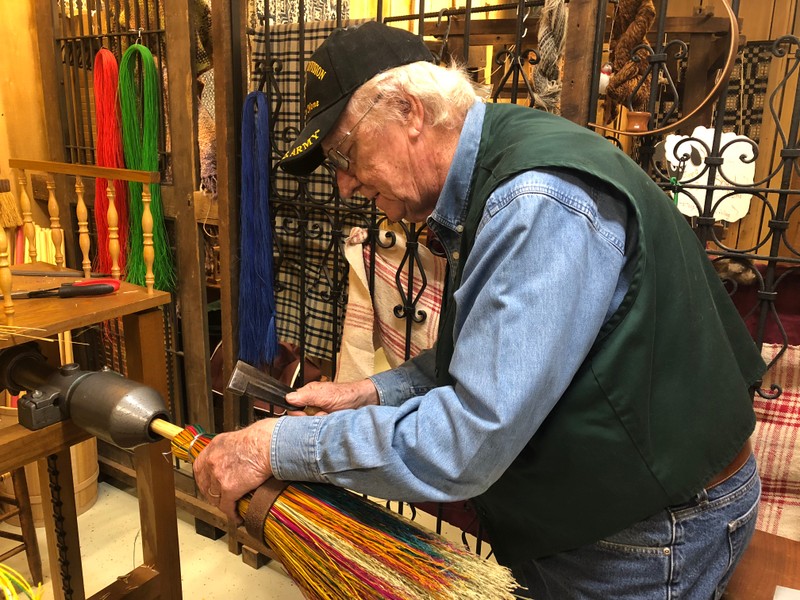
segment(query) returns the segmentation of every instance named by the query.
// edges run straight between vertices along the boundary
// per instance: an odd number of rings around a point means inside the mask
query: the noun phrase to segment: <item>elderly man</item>
[[[340,194],[372,198],[390,219],[428,223],[446,249],[450,268],[437,347],[394,369],[354,383],[311,383],[286,398],[296,405],[317,407],[321,413],[262,420],[242,430],[218,435],[195,463],[198,487],[234,519],[234,501],[267,479],[323,481],[380,497],[410,501],[448,501],[472,498],[499,562],[512,567],[526,593],[538,599],[603,598],[627,599],[718,598],[753,532],[761,486],[748,440],[754,426],[751,387],[760,379],[765,365],[696,238],[670,201],[637,165],[600,136],[552,115],[516,105],[482,103],[462,70],[433,65],[431,55],[417,36],[375,22],[334,32],[313,55],[306,72],[306,126],[281,162],[287,172],[307,175],[327,159],[335,170]]]

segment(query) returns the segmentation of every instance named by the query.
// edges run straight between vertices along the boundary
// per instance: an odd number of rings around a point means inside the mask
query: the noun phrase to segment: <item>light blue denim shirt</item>
[[[273,433],[271,463],[278,479],[322,481],[384,498],[411,501],[450,501],[471,498],[485,491],[515,459],[566,389],[607,318],[614,312],[628,287],[625,265],[625,229],[627,214],[624,203],[589,187],[568,174],[530,170],[502,184],[489,196],[473,249],[465,266],[461,286],[456,292],[455,349],[450,369],[455,386],[434,387],[434,351],[426,351],[395,369],[372,376],[381,405],[338,412],[322,417],[281,417]],[[448,176],[429,224],[444,244],[452,272],[458,258],[459,235],[466,212],[469,185],[479,145],[485,106],[478,102],[468,114]],[[547,152],[531,139],[532,151]]]

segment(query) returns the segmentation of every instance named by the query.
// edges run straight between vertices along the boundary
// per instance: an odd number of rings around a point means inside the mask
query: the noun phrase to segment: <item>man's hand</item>
[[[196,486],[212,505],[216,506],[238,525],[243,521],[236,512],[236,501],[247,493],[252,491],[272,476],[270,457],[271,437],[277,419],[267,418],[256,422],[244,429],[218,434],[198,456],[193,465]]]
[[[293,392],[287,394],[286,401],[294,405],[307,407],[306,411],[289,411],[290,415],[301,416],[305,414],[325,414],[341,410],[358,408],[369,405],[375,405],[379,404],[378,392],[370,378],[355,382],[338,383],[330,382],[312,382]]]

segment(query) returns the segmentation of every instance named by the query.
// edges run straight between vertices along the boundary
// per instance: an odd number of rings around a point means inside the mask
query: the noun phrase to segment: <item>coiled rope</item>
[[[138,43],[130,46],[124,54],[120,65],[119,84],[119,95],[122,115],[124,156],[126,167],[134,170],[159,171],[159,162],[157,142],[158,138],[159,117],[158,88],[159,82],[154,59],[149,49]],[[173,260],[165,225],[160,188],[160,184],[149,184],[151,196],[150,208],[153,221],[153,236],[155,289],[171,292],[176,284]],[[130,230],[128,244],[127,280],[138,285],[145,285],[146,267],[144,260],[142,220],[143,208],[141,183],[129,182],[130,218]]]
[[[559,113],[559,105],[562,86],[559,65],[564,50],[567,13],[564,0],[545,0],[540,17],[538,35],[539,61],[534,72],[534,107],[548,112]]]
[[[258,367],[271,363],[277,354],[278,346],[276,323],[276,307],[274,295],[273,245],[272,225],[269,210],[269,171],[270,167],[269,116],[267,96],[262,92],[254,91],[247,96],[244,104],[242,120],[242,167],[240,216],[241,226],[241,253],[239,283],[239,359]]]
[[[109,49],[101,48],[94,58],[94,87],[97,128],[96,147],[96,162],[98,166],[116,168],[125,168],[124,162],[118,93],[119,70],[116,58]],[[95,196],[94,213],[97,235],[97,252],[95,260],[95,270],[105,274],[111,272],[112,261],[108,245],[109,237],[107,213],[109,205],[106,180],[98,177],[95,181]],[[116,179],[113,183],[115,194],[115,205],[118,217],[119,239],[120,248],[126,249],[128,236],[128,190],[126,182]],[[117,260],[121,272],[125,273],[126,253],[122,252]]]
[[[627,105],[629,100],[633,111],[645,111],[649,100],[651,75],[650,74],[638,89],[633,92],[642,80],[649,67],[648,52],[642,48],[635,53],[639,61],[632,60],[634,56],[633,49],[641,45],[648,45],[646,37],[655,20],[656,13],[652,0],[620,0],[612,32],[610,50],[613,73],[609,80],[605,95],[618,105]],[[611,114],[616,114],[615,106]]]

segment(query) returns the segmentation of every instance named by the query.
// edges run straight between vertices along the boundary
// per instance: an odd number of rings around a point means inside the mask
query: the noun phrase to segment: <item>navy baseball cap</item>
[[[321,143],[334,126],[355,90],[378,74],[392,68],[420,61],[433,62],[434,58],[419,36],[401,29],[371,21],[360,25],[336,30],[320,45],[306,65],[305,81],[306,105],[305,109],[306,125],[280,161],[280,166],[292,175],[306,175],[316,169],[325,159]]]

